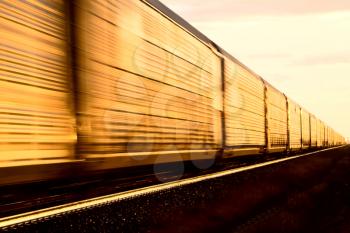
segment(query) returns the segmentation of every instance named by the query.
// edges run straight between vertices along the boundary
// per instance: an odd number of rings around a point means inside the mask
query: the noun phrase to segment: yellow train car
[[[318,119],[317,120],[317,146],[318,148],[322,148],[323,147],[324,133],[324,129],[322,123],[322,121]]]
[[[56,174],[51,166],[57,164],[68,163],[75,159],[75,145],[77,140],[72,78],[72,73],[69,53],[70,47],[68,38],[69,32],[65,1],[17,1],[5,0],[0,2],[0,89],[1,93],[0,100],[0,165],[1,173],[0,182],[12,182],[16,180],[30,180],[34,178],[26,172],[30,167],[36,171],[46,169],[41,175],[48,176]],[[14,172],[9,168],[21,168]]]
[[[267,121],[267,133],[268,137],[267,150],[269,153],[280,152],[286,151],[288,145],[287,140],[288,138],[287,131],[287,100],[284,94],[279,91],[271,85],[265,81],[266,89],[266,99],[267,111],[266,115]]]
[[[329,127],[325,124],[325,146],[328,147],[329,147],[330,143],[329,145],[330,130]]]
[[[262,79],[234,60],[226,57],[224,61],[224,80],[225,85],[224,98],[225,146],[225,156],[234,156],[254,154],[258,154],[263,152],[266,144],[265,123],[265,87]]]
[[[289,150],[293,151],[297,151],[301,150],[302,145],[301,144],[301,116],[301,109],[299,105],[298,105],[293,101],[289,98],[287,99],[288,103],[288,111],[289,139]]]
[[[301,119],[302,127],[301,125],[302,131],[302,148],[305,149],[309,149],[310,147],[311,138],[310,123],[310,115],[306,110],[302,108],[301,113]]]
[[[326,147],[327,145],[327,131],[326,124],[323,122],[321,122],[322,138],[322,143],[323,147]]]
[[[189,160],[208,159],[215,157],[222,147],[222,127],[221,122],[222,106],[221,61],[211,46],[180,26],[156,9],[144,2],[127,0],[107,1],[84,0],[75,2],[76,29],[77,65],[78,92],[79,152],[81,158],[91,161],[100,161],[95,169],[102,169]]]
[[[330,135],[331,135],[330,140],[330,144],[333,148],[334,144],[334,132],[332,128],[330,130]]]
[[[317,118],[312,114],[310,114],[310,130],[311,140],[310,139],[311,144],[310,147],[312,148],[316,148],[317,146],[317,136],[318,138],[317,129]]]

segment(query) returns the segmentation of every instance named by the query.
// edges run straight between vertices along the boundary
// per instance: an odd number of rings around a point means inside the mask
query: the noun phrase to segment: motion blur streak
[[[75,114],[73,108],[73,100],[71,80],[71,71],[68,54],[67,35],[67,23],[63,1],[49,1],[42,3],[38,1],[0,1],[0,33],[1,37],[0,44],[0,89],[1,93],[0,102],[0,167],[33,164],[49,161],[54,162],[71,159],[74,155],[74,145],[76,141],[75,120]]]
[[[162,4],[156,0],[80,0],[74,1],[52,0],[11,1],[0,1],[0,91],[0,172],[0,184],[11,184],[86,174],[93,171],[149,165],[166,163],[205,160],[213,161],[218,158],[322,148],[345,144],[344,138],[287,97]]]

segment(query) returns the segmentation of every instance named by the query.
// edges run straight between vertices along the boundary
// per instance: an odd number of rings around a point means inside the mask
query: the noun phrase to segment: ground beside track
[[[350,232],[350,147],[345,147],[308,156],[265,167],[176,188],[135,197],[119,202],[106,204],[71,212],[8,228],[3,230],[10,232]]]
[[[179,179],[186,179],[227,170],[274,160],[286,155],[277,154],[266,156],[251,156],[235,158],[219,162],[207,169],[198,169],[198,167],[208,166],[208,164],[212,164],[213,160],[197,162],[194,164],[190,161],[184,163],[180,162],[168,164],[162,164],[131,168],[127,168],[105,171],[101,171],[97,173],[81,172],[80,175],[74,176],[74,170],[70,171],[69,179],[61,179],[4,186],[0,186],[0,219],[6,217],[51,207],[75,202],[136,189],[150,186]]]
[[[172,224],[165,227],[159,227],[156,232],[261,232],[327,232],[331,233],[350,232],[350,147],[344,148],[294,160],[284,164],[277,165],[248,174],[240,179],[244,180],[236,185],[223,185],[224,193],[217,191],[222,198],[214,200],[200,207],[195,207],[185,213]],[[235,179],[226,181],[236,183]]]

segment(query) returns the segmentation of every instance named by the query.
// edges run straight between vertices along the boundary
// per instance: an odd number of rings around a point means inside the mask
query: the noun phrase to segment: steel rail
[[[281,159],[275,160],[228,170],[185,179],[151,186],[142,188],[109,195],[61,205],[40,210],[29,212],[0,219],[0,228],[6,228],[14,225],[25,224],[47,218],[64,214],[69,212],[73,212],[106,204],[116,202],[135,197],[158,192],[192,184],[212,179],[219,178],[267,166],[280,163],[291,160],[312,155],[326,151],[338,149],[348,145],[343,146],[340,146],[303,154]]]

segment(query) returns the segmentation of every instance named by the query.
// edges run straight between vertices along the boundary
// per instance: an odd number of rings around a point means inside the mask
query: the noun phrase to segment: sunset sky
[[[350,0],[296,0],[292,1],[282,0],[220,0],[214,1],[192,0],[160,0],[166,5],[188,21],[211,39],[264,78],[346,137],[350,137],[350,4]]]

